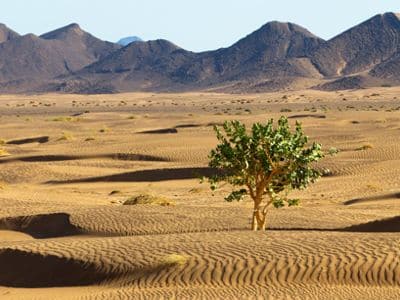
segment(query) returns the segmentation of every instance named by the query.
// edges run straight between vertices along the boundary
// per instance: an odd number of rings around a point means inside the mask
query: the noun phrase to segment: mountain
[[[68,47],[67,51],[73,56],[78,57],[78,56],[86,59],[86,62],[76,67],[81,68],[88,64],[92,63],[96,61],[104,58],[111,53],[118,49],[122,47],[118,45],[110,42],[101,40],[82,30],[78,24],[71,24],[51,32],[41,35],[40,38],[50,41],[57,41],[63,44],[63,46]]]
[[[102,41],[81,30],[75,23],[48,33],[39,37],[32,34],[14,37],[0,44],[0,89],[4,91],[17,91],[34,90],[46,83],[46,81],[61,75],[77,71],[85,66],[105,57],[112,52],[120,48],[118,45]]]
[[[252,84],[274,79],[276,85],[273,89],[279,89],[280,85],[288,83],[288,77],[302,77],[319,78],[320,74],[306,57],[324,41],[298,25],[288,23],[270,22],[230,47],[208,52],[198,53],[187,51],[165,40],[133,43],[117,51],[106,58],[78,72],[75,77],[67,79],[76,81],[78,79],[85,82],[92,82],[111,84],[119,91],[142,90],[172,91],[208,88],[218,83],[248,81]],[[276,76],[284,79],[280,84],[275,81]]]
[[[19,37],[19,34],[14,31],[10,29],[4,24],[0,24],[0,43],[2,43],[13,39]]]
[[[91,88],[100,89],[109,89],[110,85],[112,86],[111,90],[125,91],[134,90],[164,90],[175,89],[176,84],[173,74],[181,65],[194,59],[195,54],[180,48],[169,41],[163,40],[157,40],[145,42],[136,42],[129,45],[114,52],[104,59],[97,62],[83,69],[72,76],[65,79],[59,90],[70,92],[81,92],[82,90],[89,92]],[[72,81],[74,84],[66,84],[65,82]],[[108,88],[103,88],[105,84]]]
[[[143,41],[140,37],[134,36],[129,36],[131,37],[126,37],[119,40],[117,43],[118,44],[122,46],[126,46],[134,42],[139,42]]]
[[[209,84],[219,82],[229,82],[249,80],[253,83],[279,77],[320,77],[319,73],[311,63],[307,56],[324,41],[300,26],[290,23],[270,22],[241,40],[229,47],[200,54],[195,62],[190,62],[178,71],[195,81],[203,81]]]
[[[346,31],[321,45],[312,55],[311,59],[313,63],[326,78],[332,80],[317,87],[321,89],[328,90],[348,89],[379,85],[397,84],[400,83],[400,71],[398,67],[400,66],[400,21],[399,16],[393,13],[386,13],[381,15],[377,15],[362,23]]]
[[[370,70],[379,64],[390,58],[400,50],[400,21],[397,15],[392,13],[387,13],[382,15],[377,15],[324,43],[312,56],[312,60],[324,76],[331,77],[348,75]]]
[[[228,47],[215,50],[197,53],[185,50],[166,40],[128,42],[134,39],[121,40],[126,46],[103,41],[82,30],[77,24],[71,24],[38,37],[32,34],[20,36],[4,25],[0,25],[0,92],[22,92],[53,91],[75,93],[103,93],[137,91],[182,91],[207,90],[229,92],[255,92],[311,88],[326,90],[352,89],[373,86],[400,85],[400,16],[393,13],[379,14],[327,41],[321,39],[302,27],[292,23],[270,22]]]

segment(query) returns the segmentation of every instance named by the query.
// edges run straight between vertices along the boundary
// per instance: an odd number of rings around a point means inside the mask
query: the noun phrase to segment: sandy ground
[[[0,162],[0,298],[13,299],[254,299],[397,299],[400,292],[400,147],[400,116],[399,87],[329,93],[314,91],[245,95],[209,94],[129,94],[88,96],[70,95],[0,95]],[[341,151],[335,156],[326,158],[317,166],[328,173],[308,190],[294,193],[301,201],[301,206],[270,211],[267,232],[250,232],[251,202],[227,203],[223,200],[227,190],[211,193],[207,185],[199,183],[198,176],[207,173],[207,154],[217,144],[211,126],[233,118],[249,123],[278,117],[283,114],[301,122],[311,139],[322,143],[325,149],[335,147]],[[121,205],[125,200],[139,194],[150,194],[168,199],[173,205]]]

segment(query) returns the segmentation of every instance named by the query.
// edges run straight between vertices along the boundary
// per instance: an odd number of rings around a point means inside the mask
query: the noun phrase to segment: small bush
[[[334,147],[331,147],[328,152],[329,155],[335,155],[339,153],[340,151],[340,150]]]
[[[321,175],[324,177],[326,177],[333,176],[334,175],[332,171],[331,170],[327,168],[323,168],[321,171]]]
[[[108,127],[104,126],[103,128],[98,131],[101,133],[105,133],[110,131],[110,129]]]
[[[163,197],[146,194],[139,194],[128,199],[122,204],[125,205],[143,205],[145,204],[150,205],[171,206],[175,205],[175,202],[169,199]]]
[[[364,151],[370,149],[374,148],[373,147],[373,145],[368,143],[369,144],[365,144],[358,148],[355,149],[358,151]]]
[[[66,141],[73,140],[74,138],[73,134],[69,132],[62,132],[62,133],[61,137],[57,140],[60,141]]]
[[[117,190],[114,190],[110,192],[109,195],[111,196],[112,195],[121,194],[121,191]]]
[[[292,112],[292,110],[287,108],[283,108],[279,111],[282,113],[287,112]]]
[[[189,193],[196,194],[200,193],[203,191],[199,188],[193,188],[189,190]]]
[[[2,149],[0,149],[0,157],[9,156],[10,155],[6,150]]]
[[[174,253],[175,254],[171,254],[167,255],[161,259],[161,264],[167,266],[182,266],[186,264],[188,260],[188,257],[183,255]]]

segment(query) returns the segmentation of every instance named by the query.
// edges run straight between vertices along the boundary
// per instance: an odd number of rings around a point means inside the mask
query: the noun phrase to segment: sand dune
[[[13,299],[205,299],[397,299],[400,292],[400,247],[399,157],[400,119],[397,100],[399,88],[381,88],[336,93],[309,91],[248,95],[202,94],[126,94],[107,96],[51,95],[23,96],[0,96],[0,148],[11,154],[0,159],[0,298]],[[212,192],[207,184],[200,184],[198,177],[216,172],[207,166],[207,155],[216,142],[212,126],[229,119],[239,119],[247,124],[282,115],[290,116],[290,122],[301,121],[310,139],[320,141],[326,150],[332,147],[340,150],[336,155],[327,157],[316,166],[326,175],[306,191],[296,191],[292,196],[302,200],[299,207],[274,210],[269,213],[266,233],[249,232],[252,202],[225,203],[228,188]],[[122,205],[129,197],[149,193],[169,200],[174,205],[164,206],[156,204]],[[33,104],[56,102],[55,107]],[[65,116],[89,111],[71,119]],[[160,129],[174,129],[174,133],[160,132]],[[41,143],[38,137],[48,137],[47,141]]]

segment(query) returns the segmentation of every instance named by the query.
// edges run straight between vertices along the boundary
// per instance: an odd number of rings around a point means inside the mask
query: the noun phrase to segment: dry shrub
[[[2,149],[0,149],[0,157],[9,156],[10,155],[6,150]]]
[[[62,133],[61,137],[57,140],[60,141],[66,141],[73,140],[74,138],[73,134],[69,132],[62,132]]]
[[[367,143],[356,149],[358,151],[364,151],[370,149],[374,148],[373,147],[373,145],[369,143]]]
[[[168,266],[182,266],[186,264],[189,258],[187,256],[175,253],[164,256],[161,260],[161,265]]]
[[[123,205],[143,205],[145,204],[150,205],[171,206],[175,205],[175,201],[168,199],[164,197],[151,195],[147,194],[140,194],[135,196],[131,197],[124,202]]]

